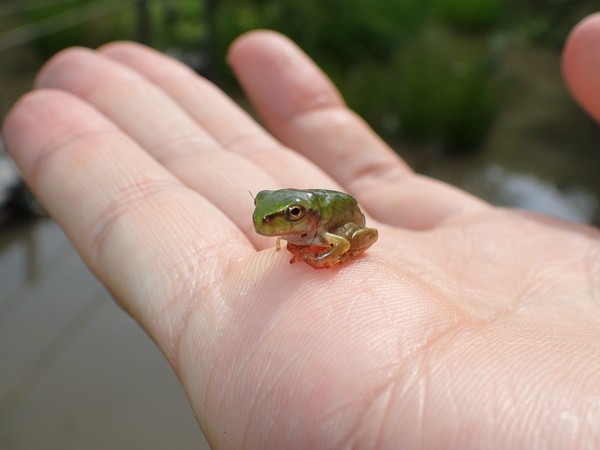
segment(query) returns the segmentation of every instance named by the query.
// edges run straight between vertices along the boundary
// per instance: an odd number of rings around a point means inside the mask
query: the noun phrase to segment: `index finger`
[[[184,185],[111,122],[88,104],[67,93],[48,90],[38,90],[24,97],[7,116],[3,128],[3,135],[8,151],[17,163],[26,181],[50,213],[63,227],[90,268],[111,291],[125,308],[152,334],[167,356],[172,357],[190,308],[199,308],[207,318],[216,316],[217,305],[206,299],[218,289],[219,282],[237,261],[256,251],[243,233],[222,213],[206,199]]]

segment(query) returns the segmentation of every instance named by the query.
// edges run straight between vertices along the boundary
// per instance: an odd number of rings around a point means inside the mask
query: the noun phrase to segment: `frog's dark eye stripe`
[[[298,205],[294,204],[296,205],[291,205],[286,208],[285,212],[286,216],[289,220],[296,221],[301,219],[305,214],[305,209],[302,205]]]

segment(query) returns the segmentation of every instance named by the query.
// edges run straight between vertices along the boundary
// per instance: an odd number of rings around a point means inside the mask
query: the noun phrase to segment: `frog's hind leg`
[[[374,228],[369,228],[358,225],[354,223],[347,223],[340,230],[340,234],[344,236],[351,244],[345,258],[356,256],[370,248],[378,239],[378,230]]]

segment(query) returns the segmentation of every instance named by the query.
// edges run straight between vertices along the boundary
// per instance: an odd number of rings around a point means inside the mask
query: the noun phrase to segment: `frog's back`
[[[328,223],[329,227],[334,227],[341,226],[347,223],[352,222],[361,226],[365,226],[365,218],[358,205],[356,200],[351,196],[345,193],[333,190],[319,189],[312,190],[312,192],[319,197],[320,210],[324,212],[322,219]]]

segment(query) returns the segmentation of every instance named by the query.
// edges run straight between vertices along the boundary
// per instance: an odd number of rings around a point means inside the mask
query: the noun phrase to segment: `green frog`
[[[362,253],[375,243],[378,237],[378,229],[365,227],[365,218],[353,196],[337,191],[321,189],[302,190],[288,188],[274,191],[266,190],[260,191],[254,199],[255,209],[253,215],[253,223],[257,233],[266,236],[278,236],[276,247],[280,251],[280,241],[284,238],[287,242],[287,248],[293,256],[289,263],[301,260],[315,268],[321,269],[335,266]]]

